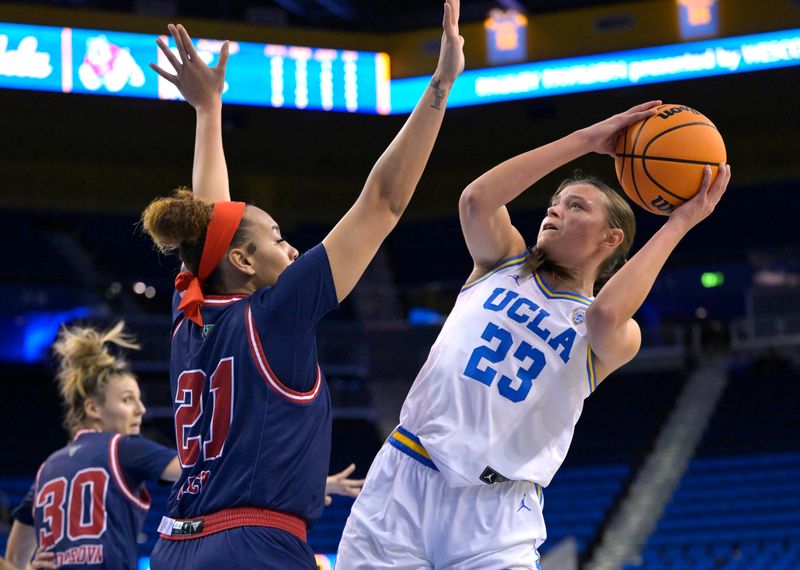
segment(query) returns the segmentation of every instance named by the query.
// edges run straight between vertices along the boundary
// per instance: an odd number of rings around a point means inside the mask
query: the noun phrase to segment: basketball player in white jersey
[[[640,348],[640,329],[632,317],[643,302],[668,256],[690,228],[709,215],[726,190],[731,168],[722,164],[714,181],[708,166],[698,195],[672,213],[660,230],[626,264],[625,259],[634,237],[635,220],[625,199],[594,178],[566,180],[556,191],[533,246],[527,249],[521,234],[512,224],[505,205],[553,170],[589,152],[613,154],[614,142],[622,129],[652,114],[659,101],[644,104],[500,164],[471,183],[462,194],[459,206],[462,229],[475,266],[401,409],[401,423],[378,454],[349,516],[338,551],[337,570],[418,569],[498,570],[538,568],[538,548],[546,538],[543,514],[543,493],[567,453],[585,399],[606,376],[632,359]]]

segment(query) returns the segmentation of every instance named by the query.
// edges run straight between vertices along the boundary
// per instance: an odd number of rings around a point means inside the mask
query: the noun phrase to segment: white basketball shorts
[[[540,570],[538,548],[546,538],[541,487],[525,480],[464,487],[449,487],[416,437],[399,426],[377,455],[370,469],[363,489],[353,506],[345,527],[337,555],[336,570],[423,569],[494,570],[515,569]]]

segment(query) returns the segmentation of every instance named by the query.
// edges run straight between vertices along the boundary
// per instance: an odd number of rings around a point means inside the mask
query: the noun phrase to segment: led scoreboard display
[[[179,94],[173,85],[148,69],[147,64],[154,61],[171,72],[171,66],[155,44],[156,35],[110,31],[0,23],[0,88],[82,93],[166,99],[178,99]],[[382,53],[231,41],[224,96],[226,103],[314,110],[387,114],[390,110],[389,55]],[[194,43],[201,57],[212,66],[216,64],[222,44],[219,40],[196,39]],[[173,49],[174,43],[171,37],[161,36]]]

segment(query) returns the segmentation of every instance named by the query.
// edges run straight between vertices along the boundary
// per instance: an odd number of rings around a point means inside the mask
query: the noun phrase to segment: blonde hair
[[[579,184],[587,184],[593,186],[603,194],[606,199],[606,218],[609,227],[613,229],[622,229],[624,237],[622,242],[599,266],[594,285],[594,294],[597,294],[602,287],[627,261],[627,256],[632,246],[635,234],[635,216],[631,207],[619,193],[596,177],[592,176],[586,176],[576,173],[573,177],[563,180],[554,194],[552,199],[557,198],[567,187]],[[535,244],[530,247],[522,270],[525,275],[541,271],[546,271],[561,279],[569,280],[575,277],[574,272],[549,260],[543,251],[539,250]]]
[[[53,348],[59,362],[58,372],[56,376],[65,411],[64,426],[72,435],[87,422],[84,405],[87,399],[92,398],[103,404],[108,383],[113,376],[130,373],[129,364],[121,356],[110,353],[106,345],[111,344],[128,349],[140,349],[133,337],[124,331],[124,322],[120,321],[110,329],[103,331],[88,327],[63,327]]]

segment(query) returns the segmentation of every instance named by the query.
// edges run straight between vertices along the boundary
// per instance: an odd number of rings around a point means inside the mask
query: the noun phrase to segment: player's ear
[[[253,259],[249,252],[249,247],[238,247],[236,248],[231,248],[227,254],[227,258],[232,267],[237,271],[245,274],[249,276],[255,275],[256,271],[253,263]]]
[[[99,407],[96,401],[92,398],[87,398],[84,402],[83,409],[84,407],[84,413],[87,419],[94,421],[101,421],[101,417]]]
[[[622,243],[624,240],[624,233],[622,229],[618,228],[610,228],[604,232],[603,238],[600,243],[600,247],[603,249],[612,250]]]

